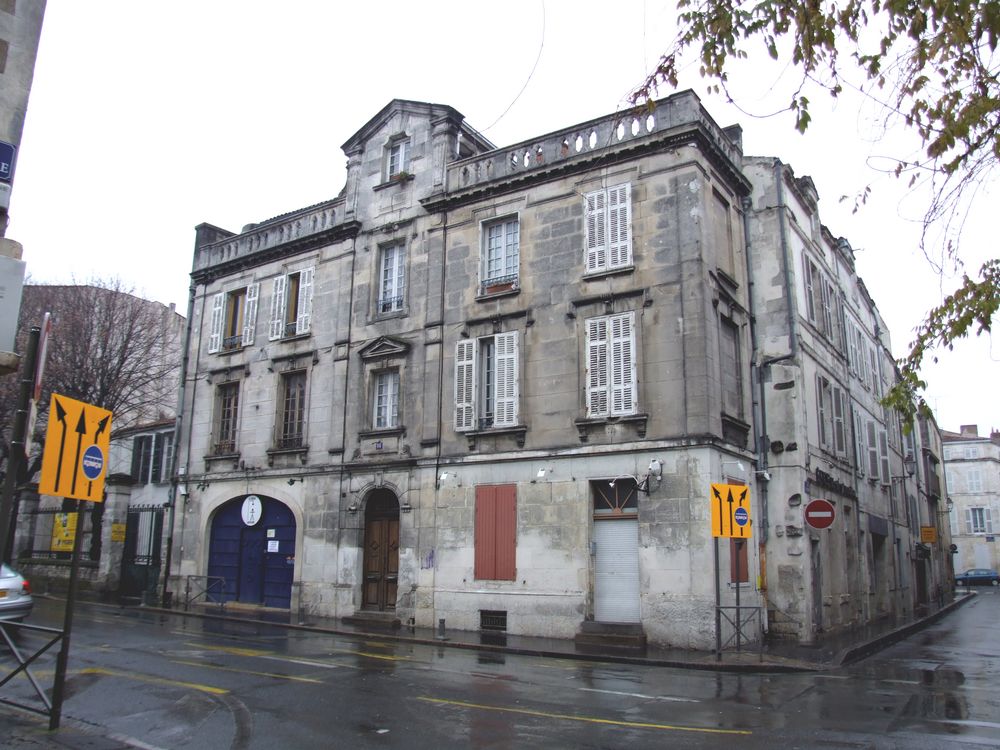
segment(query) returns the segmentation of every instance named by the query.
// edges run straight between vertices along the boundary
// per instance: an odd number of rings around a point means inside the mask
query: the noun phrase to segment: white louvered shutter
[[[607,265],[606,198],[604,190],[587,194],[586,199],[586,269],[588,273],[605,269]]]
[[[455,358],[455,431],[467,431],[475,428],[475,356],[476,346],[474,340],[463,340],[456,343]]]
[[[269,339],[272,340],[280,339],[283,335],[283,331],[285,322],[285,301],[287,277],[283,274],[274,279],[272,287],[272,292],[271,309],[269,331]]]
[[[608,189],[608,268],[617,268],[630,265],[631,261],[630,199],[630,184],[624,184]]]
[[[869,476],[873,479],[878,479],[879,475],[879,459],[876,426],[874,421],[869,420],[866,425],[869,463]]]
[[[891,476],[888,446],[888,439],[886,430],[879,430],[879,452],[881,479],[883,485],[887,485],[891,484]]]
[[[983,510],[985,533],[989,535],[993,534],[993,528],[992,519],[991,508],[987,507],[984,507]]]
[[[218,293],[213,297],[211,316],[211,324],[208,349],[209,353],[219,352],[221,348],[225,303],[225,293]]]
[[[974,533],[974,529],[973,512],[971,508],[967,508],[965,512],[966,516],[966,533],[970,534]]]
[[[611,414],[617,415],[632,414],[635,410],[636,375],[635,358],[635,339],[632,313],[613,316],[610,320],[611,372]]]
[[[846,455],[847,450],[846,443],[845,418],[846,412],[846,400],[844,391],[836,386],[833,390],[834,428],[835,451],[840,455]]]
[[[608,318],[601,317],[588,320],[586,332],[587,364],[587,412],[589,417],[605,416],[609,414],[608,339]]]
[[[496,390],[494,401],[494,426],[512,426],[517,424],[518,416],[518,340],[516,331],[495,335]]]
[[[311,325],[311,315],[314,284],[314,268],[310,267],[301,271],[300,276],[298,306],[296,318],[296,333],[299,335],[309,333]]]
[[[854,429],[855,445],[856,457],[855,455],[857,477],[865,477],[865,448],[863,424],[860,413],[855,410],[854,415]]]
[[[252,345],[254,341],[259,291],[259,283],[251,283],[246,290],[246,294],[244,320],[244,326],[242,334],[242,345],[247,346]]]

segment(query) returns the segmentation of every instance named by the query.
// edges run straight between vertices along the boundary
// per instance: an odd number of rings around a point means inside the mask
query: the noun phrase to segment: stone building
[[[953,504],[951,515],[951,530],[957,550],[954,561],[954,571],[960,572],[973,568],[990,568],[996,570],[1000,565],[1000,548],[996,536],[997,525],[1000,518],[1000,432],[992,430],[988,436],[979,434],[978,425],[962,425],[959,432],[942,431],[948,492]]]
[[[884,322],[854,267],[853,250],[820,223],[816,187],[776,159],[743,157],[740,129],[718,127],[690,91],[659,101],[648,111],[607,116],[498,149],[447,106],[394,99],[344,144],[348,178],[337,198],[231,232],[205,223],[197,228],[177,467],[177,508],[169,588],[228,600],[341,618],[362,617],[549,636],[708,648],[754,638],[764,631],[810,643],[821,633],[913,611],[916,601],[912,504],[924,475],[904,473],[904,457],[917,455],[879,399],[896,376]],[[809,530],[804,511],[812,499],[829,499],[837,518],[826,530]]]
[[[835,236],[820,221],[817,189],[809,177],[799,177],[777,158],[746,158],[743,168],[755,187],[748,219],[756,345],[755,380],[760,400],[761,474],[760,502],[767,515],[758,541],[767,559],[766,593],[770,634],[810,642],[823,632],[849,629],[875,620],[912,615],[916,606],[940,594],[941,571],[932,574],[918,557],[928,551],[918,547],[921,524],[939,526],[931,510],[941,498],[939,488],[928,493],[928,481],[936,476],[941,451],[934,424],[923,424],[920,462],[912,435],[905,435],[897,413],[882,406],[880,400],[898,379],[887,328],[855,267],[853,250],[847,240]],[[832,504],[832,524],[816,529],[803,511],[816,498]]]
[[[711,535],[710,484],[753,479],[747,280],[740,204],[751,188],[741,169],[739,131],[719,128],[692,93],[681,93],[638,115],[608,116],[498,150],[448,106],[393,100],[345,143],[347,183],[335,199],[231,232],[206,224],[197,228],[182,426],[178,451],[179,496],[171,587],[176,591],[221,586],[220,597],[328,616],[380,615],[418,624],[572,637],[592,622],[626,623],[631,638],[710,648],[715,610],[714,550],[717,543],[722,604],[731,605],[739,586],[744,607],[759,606],[756,547]]]

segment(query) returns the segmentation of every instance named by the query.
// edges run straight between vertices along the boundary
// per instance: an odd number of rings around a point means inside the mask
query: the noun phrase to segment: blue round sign
[[[100,447],[96,445],[91,445],[85,450],[82,462],[82,469],[85,476],[91,481],[97,479],[102,473],[104,466],[104,456]]]
[[[737,508],[734,513],[733,516],[735,523],[739,526],[744,526],[748,523],[749,519],[749,515],[748,511],[744,508]]]

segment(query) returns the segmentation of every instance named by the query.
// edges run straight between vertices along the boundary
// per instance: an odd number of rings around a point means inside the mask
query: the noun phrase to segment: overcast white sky
[[[335,3],[322,0],[92,0],[48,0],[28,114],[18,159],[7,237],[22,242],[31,279],[42,283],[119,276],[145,296],[185,310],[195,226],[204,220],[230,230],[336,196],[343,184],[346,160],[339,146],[394,97],[452,105],[499,147],[624,108],[626,96],[645,76],[674,34],[674,3],[650,0],[609,4],[582,0],[529,0],[487,4],[465,1]],[[694,72],[687,81],[721,125],[741,122],[746,154],[778,156],[816,181],[824,224],[856,248],[859,270],[891,330],[895,356],[902,356],[923,313],[958,282],[936,276],[917,248],[922,201],[905,197],[905,186],[871,168],[888,163],[878,157],[914,145],[904,133],[890,133],[881,141],[877,117],[849,96],[834,105],[814,95],[814,125],[804,137],[793,131],[791,118],[753,119],[707,93]],[[984,338],[962,345],[924,373],[931,385],[928,396],[943,429],[977,422],[981,434],[1000,425],[1000,344]],[[989,196],[978,203],[981,228],[972,223],[964,235],[962,253],[971,272],[996,251],[986,224]],[[773,73],[756,71],[734,82],[744,107],[758,113],[774,108]],[[871,184],[875,196],[858,216],[838,199]]]

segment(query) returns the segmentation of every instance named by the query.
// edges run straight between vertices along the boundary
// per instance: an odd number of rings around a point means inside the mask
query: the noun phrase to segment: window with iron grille
[[[517,216],[487,223],[483,227],[483,261],[481,293],[485,294],[506,291],[516,288],[518,284],[519,264],[519,221]]]
[[[386,370],[375,374],[373,400],[373,429],[390,429],[399,426],[399,370]]]
[[[240,385],[238,381],[220,384],[217,389],[216,398],[216,421],[214,453],[220,455],[236,453],[236,446]]]
[[[280,412],[277,440],[277,447],[283,449],[302,447],[304,442],[306,379],[305,370],[283,373],[281,377]]]
[[[505,632],[507,629],[507,611],[489,610],[480,610],[480,630],[491,632]]]
[[[377,312],[381,314],[395,312],[403,310],[405,290],[405,246],[400,242],[381,248],[379,286],[378,284],[379,295],[377,305]]]

